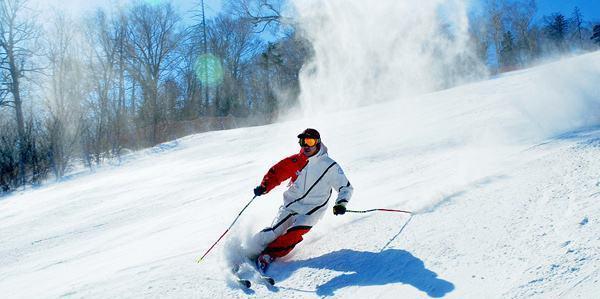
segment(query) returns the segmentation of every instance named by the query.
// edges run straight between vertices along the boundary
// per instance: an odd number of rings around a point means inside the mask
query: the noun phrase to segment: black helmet
[[[306,128],[302,133],[297,136],[299,138],[311,138],[320,139],[320,135],[318,131],[314,129],[310,128]]]

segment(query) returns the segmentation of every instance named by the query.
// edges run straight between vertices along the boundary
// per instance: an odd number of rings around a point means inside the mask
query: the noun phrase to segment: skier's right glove
[[[335,204],[333,208],[333,214],[336,215],[341,215],[345,214],[346,210],[346,209],[345,205],[341,204]]]
[[[266,193],[266,187],[262,185],[257,186],[254,190],[255,197],[256,196],[260,196]]]

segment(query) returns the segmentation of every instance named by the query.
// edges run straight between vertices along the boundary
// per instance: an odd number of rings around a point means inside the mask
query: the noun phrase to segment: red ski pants
[[[282,257],[286,255],[293,250],[294,247],[303,240],[302,235],[306,234],[311,228],[310,226],[295,226],[288,229],[286,233],[280,236],[268,245],[263,251],[263,253],[268,253],[272,258]]]
[[[297,244],[303,240],[303,235],[307,233],[320,219],[326,209],[322,209],[316,213],[309,215],[302,215],[286,209],[282,207],[273,222],[271,227],[265,229],[258,233],[256,237],[263,249],[262,253],[266,253],[275,258],[284,256],[291,252]]]

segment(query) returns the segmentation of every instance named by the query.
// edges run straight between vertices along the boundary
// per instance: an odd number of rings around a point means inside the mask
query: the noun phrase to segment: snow
[[[65,181],[14,194],[0,200],[0,292],[3,298],[141,298],[232,298],[259,297],[311,298],[325,296],[361,298],[524,298],[594,298],[600,294],[600,126],[600,53],[594,53],[435,93],[266,126],[192,135],[127,157],[121,166],[106,166],[90,174],[79,174]],[[270,273],[279,282],[273,291],[260,284],[246,292],[227,282],[225,260],[236,242],[269,225],[281,201],[284,186],[256,199],[221,243],[199,265],[196,261],[231,223],[252,196],[252,190],[270,165],[298,150],[295,135],[307,127],[318,128],[333,157],[343,168],[356,189],[350,209],[395,208],[415,211],[414,215],[380,212],[334,216],[329,212],[291,255],[273,264]]]

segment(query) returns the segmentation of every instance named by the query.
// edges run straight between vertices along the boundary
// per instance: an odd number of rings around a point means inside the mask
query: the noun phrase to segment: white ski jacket
[[[298,176],[290,186],[288,190],[284,192],[284,207],[288,210],[299,214],[310,215],[326,207],[332,194],[332,190],[335,189],[337,194],[336,204],[341,204],[346,205],[349,201],[353,192],[353,188],[344,173],[341,167],[332,159],[328,155],[326,146],[321,143],[319,152],[313,156],[308,158],[308,163],[298,174]]]

